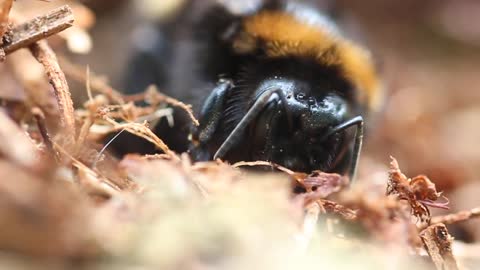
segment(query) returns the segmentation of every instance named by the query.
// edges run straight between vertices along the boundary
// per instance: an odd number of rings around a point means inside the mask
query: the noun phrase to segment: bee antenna
[[[349,173],[350,184],[352,184],[355,179],[356,175],[356,170],[357,168],[363,141],[364,127],[364,121],[362,116],[357,116],[340,124],[331,129],[320,141],[323,141],[333,134],[343,131],[353,126],[356,126],[356,130],[355,135],[353,151]]]
[[[268,89],[258,97],[255,102],[236,126],[219,148],[216,152],[214,156],[214,160],[219,158],[223,158],[228,151],[239,141],[244,130],[258,115],[269,101],[270,97],[274,94],[278,94],[281,99],[283,92],[279,89]]]

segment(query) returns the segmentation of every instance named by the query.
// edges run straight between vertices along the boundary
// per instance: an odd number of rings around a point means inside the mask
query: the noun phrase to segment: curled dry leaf
[[[437,208],[448,209],[448,200],[445,202],[436,202],[441,196],[442,198],[441,192],[437,192],[435,185],[428,177],[421,175],[415,177],[411,179],[407,177],[402,173],[396,160],[392,157],[391,165],[389,173],[389,179],[387,187],[387,195],[397,195],[399,199],[408,201],[412,211],[412,214],[421,220],[430,223],[431,217],[428,206]]]
[[[437,192],[435,185],[427,176],[423,175],[419,175],[411,179],[410,186],[412,191],[417,199],[418,200],[425,205],[437,208],[448,209],[448,199],[445,198],[447,202],[434,202],[442,197],[442,192]]]

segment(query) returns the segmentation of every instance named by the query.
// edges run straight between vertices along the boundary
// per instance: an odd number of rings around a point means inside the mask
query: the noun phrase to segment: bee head
[[[231,161],[250,160],[267,160],[284,166],[296,171],[308,172],[314,170],[343,173],[349,166],[351,179],[354,175],[363,135],[363,116],[377,107],[381,85],[377,77],[375,68],[369,52],[361,47],[343,38],[336,27],[322,14],[296,5],[280,7],[274,6],[234,17],[231,23],[224,23],[219,26],[220,34],[212,39],[219,41],[220,48],[234,65],[227,68],[220,78],[229,80],[232,84],[219,83],[206,102],[201,114],[205,120],[193,137],[196,144],[192,151],[203,159],[218,158]]]
[[[309,82],[290,78],[279,77],[264,80],[259,86],[252,101],[254,104],[264,93],[272,92],[264,106],[250,126],[247,135],[248,139],[252,144],[252,156],[266,159],[298,171],[309,171],[315,169],[329,171],[340,166],[345,156],[352,135],[345,131],[331,133],[334,128],[352,117],[352,110],[349,101],[334,91],[320,90]]]

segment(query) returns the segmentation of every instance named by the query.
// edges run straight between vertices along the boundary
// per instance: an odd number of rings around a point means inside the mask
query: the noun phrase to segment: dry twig
[[[479,218],[480,216],[480,207],[475,207],[477,208],[470,209],[447,215],[441,216],[432,217],[431,222],[433,224],[443,223],[444,224],[451,224],[469,220],[475,218]]]
[[[438,270],[457,270],[458,268],[455,258],[452,253],[452,247],[453,237],[449,234],[447,229],[444,224],[436,224],[430,226],[420,233],[420,236],[423,242],[425,247],[433,262]]]
[[[5,41],[2,48],[7,55],[21,48],[27,47],[45,38],[55,34],[73,25],[74,17],[71,8],[66,5],[56,9],[45,15],[39,16],[27,22],[13,28],[4,38]]]
[[[75,121],[73,103],[69,89],[69,87],[64,74],[59,65],[55,54],[46,41],[42,40],[30,46],[30,49],[35,58],[44,66],[46,74],[54,90],[60,112],[60,124],[68,142],[73,143],[75,140]]]

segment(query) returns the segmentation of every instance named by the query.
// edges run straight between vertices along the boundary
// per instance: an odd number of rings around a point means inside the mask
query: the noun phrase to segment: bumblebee
[[[169,44],[157,42],[153,48],[158,49],[163,44],[163,65],[133,65],[134,71],[130,72],[133,83],[128,88],[143,87],[149,83],[159,83],[169,94],[198,106],[202,95],[207,96],[199,113],[200,126],[191,128],[190,138],[180,138],[177,131],[174,136],[165,126],[156,130],[169,143],[180,144],[179,150],[187,148],[195,161],[205,161],[219,158],[230,162],[262,160],[276,163],[295,171],[308,172],[315,170],[348,174],[353,180],[361,148],[365,118],[378,107],[381,94],[381,84],[369,51],[342,36],[336,26],[317,8],[298,1],[265,0],[261,1],[245,1],[243,8],[239,8],[239,1],[190,1],[202,2],[201,6],[187,5],[186,10],[193,10],[194,14],[182,14],[187,22],[170,24],[170,29],[166,28],[174,38]],[[188,119],[176,115],[177,129],[185,129]],[[142,57],[153,63],[153,58],[147,53]],[[143,84],[138,82],[139,77],[143,77]],[[167,78],[159,82],[160,77]]]

